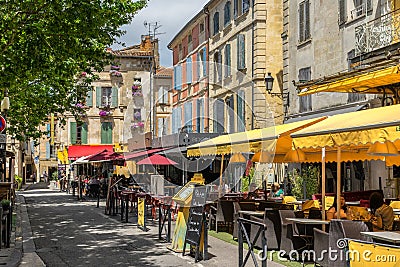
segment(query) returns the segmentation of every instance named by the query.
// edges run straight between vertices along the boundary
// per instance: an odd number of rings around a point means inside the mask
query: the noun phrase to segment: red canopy
[[[128,160],[137,158],[142,156],[146,156],[154,153],[162,151],[168,148],[154,148],[156,149],[151,149],[137,152],[125,153],[124,156],[125,160]]]
[[[123,156],[117,153],[111,151],[105,150],[102,151],[97,153],[93,155],[87,157],[86,160],[88,160],[90,162],[110,161],[115,160],[123,160]]]
[[[138,165],[176,165],[177,163],[165,157],[158,154],[155,154],[142,160],[136,163]]]
[[[92,155],[103,151],[105,150],[113,152],[113,145],[72,145],[68,147],[68,158],[71,160],[76,160],[81,157],[86,156]]]

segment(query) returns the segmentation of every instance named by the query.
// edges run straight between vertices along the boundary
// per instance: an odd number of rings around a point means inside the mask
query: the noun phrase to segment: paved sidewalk
[[[118,216],[110,216],[104,215],[104,201],[101,202],[100,208],[96,208],[95,200],[79,201],[64,192],[46,189],[45,185],[31,185],[29,189],[18,196],[20,203],[21,229],[23,229],[21,246],[23,250],[23,255],[20,266],[131,266],[209,266],[214,267],[238,265],[238,247],[210,236],[209,241],[209,260],[195,263],[193,258],[189,256],[183,256],[179,253],[174,253],[166,248],[168,244],[159,241],[157,224],[149,226],[150,230],[146,233],[139,230],[136,225],[136,218],[131,217],[128,223],[121,223]],[[268,261],[268,266],[278,267],[283,265]],[[245,266],[253,266],[251,263]]]

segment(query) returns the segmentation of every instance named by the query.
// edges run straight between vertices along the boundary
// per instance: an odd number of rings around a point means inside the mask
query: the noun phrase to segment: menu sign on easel
[[[200,244],[202,231],[204,226],[204,220],[205,216],[204,211],[204,207],[206,200],[207,191],[205,186],[198,186],[193,189],[193,193],[190,210],[187,226],[187,228],[184,246],[183,254],[184,256],[186,244],[189,244],[196,247],[195,261],[198,260]]]

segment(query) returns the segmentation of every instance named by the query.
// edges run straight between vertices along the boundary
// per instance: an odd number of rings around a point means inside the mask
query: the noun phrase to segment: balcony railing
[[[356,26],[355,33],[355,54],[356,56],[376,50],[390,45],[399,42],[400,32],[400,8],[398,10],[391,12],[357,27]]]

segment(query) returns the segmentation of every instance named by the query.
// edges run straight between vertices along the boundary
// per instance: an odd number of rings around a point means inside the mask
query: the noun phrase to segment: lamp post
[[[4,97],[2,101],[1,102],[1,111],[5,121],[6,121],[7,117],[7,112],[9,109],[10,104],[7,90],[5,90],[4,93]],[[6,172],[7,174],[6,165],[6,144],[7,146],[6,139],[6,126],[3,131],[4,139],[4,148],[2,157],[3,169],[3,177],[2,181],[5,182],[6,180]]]
[[[268,72],[265,76],[264,80],[265,80],[266,89],[267,93],[273,97],[276,96],[282,99],[285,110],[284,113],[286,118],[287,111],[289,104],[289,92],[280,92],[278,93],[272,92],[273,87],[274,79],[271,74],[271,72]]]

